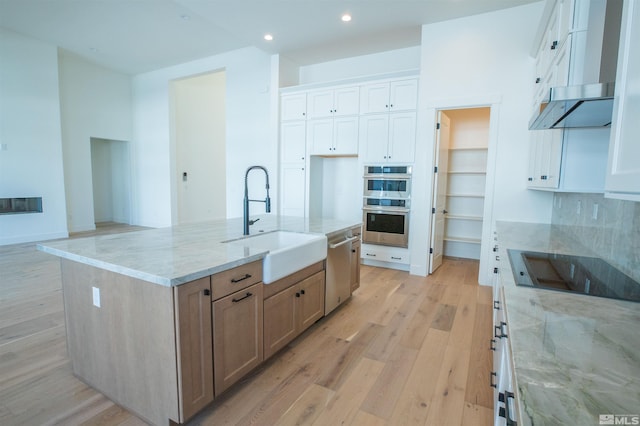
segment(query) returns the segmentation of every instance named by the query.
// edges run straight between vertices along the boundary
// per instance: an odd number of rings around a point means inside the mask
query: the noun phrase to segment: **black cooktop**
[[[570,292],[615,299],[640,302],[640,284],[605,261],[599,258],[548,253],[514,250],[508,249],[508,253],[514,276],[517,285]]]

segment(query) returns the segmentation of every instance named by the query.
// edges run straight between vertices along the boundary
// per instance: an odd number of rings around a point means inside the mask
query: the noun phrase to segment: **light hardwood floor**
[[[423,425],[490,425],[492,421],[492,391],[488,384],[492,361],[488,346],[491,334],[491,289],[477,285],[478,263],[470,260],[447,259],[435,274],[425,278],[394,270],[363,266],[360,288],[346,304],[313,326],[254,372],[223,394],[189,423],[198,425]],[[140,425],[145,423],[73,377],[66,349],[59,262],[56,257],[37,251],[34,244],[0,246],[0,425],[82,424],[105,425]],[[131,231],[139,228],[111,225],[98,228],[97,234]]]

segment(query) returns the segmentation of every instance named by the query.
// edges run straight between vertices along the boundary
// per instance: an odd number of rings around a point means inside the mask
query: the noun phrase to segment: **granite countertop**
[[[268,253],[264,250],[252,248],[249,242],[246,246],[239,244],[225,244],[224,241],[242,238],[242,218],[233,218],[118,234],[45,242],[37,245],[38,250],[64,258],[150,282],[165,286],[173,286],[181,284],[261,259]],[[279,230],[308,233],[323,234],[329,238],[335,234],[359,225],[357,221],[352,222],[329,219],[313,219],[272,215],[260,215],[260,221],[251,227],[251,234]]]
[[[510,343],[513,358],[517,392],[519,397],[521,425],[598,425],[600,414],[636,415],[640,413],[640,303],[516,286],[506,249],[514,249],[593,256],[593,250],[580,245],[563,232],[561,227],[538,224],[507,222],[497,222],[497,232],[500,260],[500,281],[503,286]]]

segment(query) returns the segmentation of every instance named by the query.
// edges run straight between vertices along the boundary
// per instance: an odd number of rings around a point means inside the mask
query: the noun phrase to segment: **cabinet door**
[[[389,89],[390,91],[389,83],[375,83],[366,85],[361,88],[360,113],[362,114],[388,112],[389,108]]]
[[[307,98],[307,118],[320,118],[333,116],[334,102],[334,90],[324,90],[322,91],[317,91],[308,93]]]
[[[360,269],[361,247],[361,241],[357,241],[352,244],[351,257],[351,268],[350,275],[351,291],[352,293],[360,287]]]
[[[360,118],[360,151],[364,160],[368,162],[385,162],[387,158],[387,152],[389,132],[389,114],[377,114],[375,115],[365,116]]]
[[[394,81],[390,83],[390,95],[389,108],[391,112],[396,111],[415,110],[417,106],[418,83],[417,79],[407,79],[409,80]]]
[[[263,361],[263,285],[261,282],[213,302],[213,323],[215,390],[218,395]]]
[[[348,87],[336,89],[334,95],[333,116],[337,116],[358,115],[359,111],[359,87]]]
[[[176,301],[177,342],[179,373],[179,394],[180,412],[184,421],[208,404],[214,399],[212,341],[210,277],[206,277],[196,281],[175,287]]]
[[[293,121],[284,123],[281,126],[281,139],[282,161],[284,163],[299,163],[305,161],[306,147],[306,121]]]
[[[281,214],[287,216],[305,217],[305,206],[306,180],[305,170],[303,165],[289,164],[283,164],[281,167],[281,184],[282,192],[281,197],[282,201],[281,206]]]
[[[306,117],[306,93],[297,94],[281,95],[281,121],[298,120],[304,120]]]
[[[333,122],[333,149],[332,154],[347,155],[358,155],[358,117],[345,117],[343,118],[336,118]]]
[[[295,285],[269,298],[264,301],[264,359],[268,358],[297,336],[297,320],[295,310],[295,304],[297,288]]]
[[[400,162],[414,162],[415,153],[416,113],[399,113],[397,114],[390,114],[389,119],[389,145],[387,157],[387,161]]]
[[[637,0],[624,1],[616,85],[613,112],[611,135],[608,158],[608,167],[605,186],[608,197],[627,199],[640,201],[640,144],[637,139],[640,134],[640,71],[640,57],[637,53],[640,48],[640,5]]]
[[[295,285],[296,291],[296,303],[298,326],[298,333],[304,331],[318,320],[324,316],[325,298],[325,272],[321,271]]]
[[[332,118],[325,119],[309,120],[307,123],[307,137],[312,155],[330,155],[334,153],[333,132],[333,127],[334,123]]]

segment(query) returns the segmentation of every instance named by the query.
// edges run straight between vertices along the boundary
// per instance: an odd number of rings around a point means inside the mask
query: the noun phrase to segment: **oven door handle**
[[[334,249],[346,244],[349,243],[359,240],[361,238],[358,236],[353,236],[355,237],[348,238],[344,240],[337,243],[331,243],[328,245],[329,249]]]
[[[400,209],[402,208],[394,209],[375,208],[369,207],[363,207],[363,211],[382,213],[386,213],[393,214],[391,213],[405,214],[410,212],[410,210],[408,209]]]

